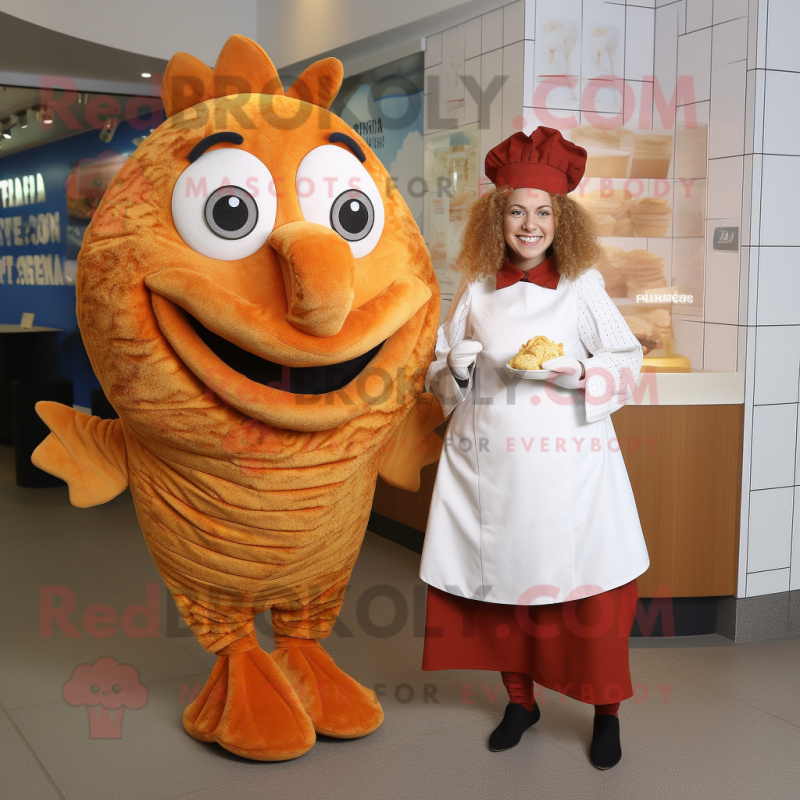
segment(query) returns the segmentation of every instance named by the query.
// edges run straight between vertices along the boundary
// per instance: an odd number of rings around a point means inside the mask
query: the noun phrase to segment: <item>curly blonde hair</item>
[[[506,186],[498,186],[483,195],[471,206],[468,222],[462,236],[460,250],[453,264],[453,269],[461,273],[468,282],[479,281],[492,276],[501,268],[506,257],[506,245],[503,230],[503,221],[506,199],[513,190]],[[556,226],[554,240],[552,245],[559,273],[572,280],[603,259],[593,220],[580,204],[567,195],[551,194]]]

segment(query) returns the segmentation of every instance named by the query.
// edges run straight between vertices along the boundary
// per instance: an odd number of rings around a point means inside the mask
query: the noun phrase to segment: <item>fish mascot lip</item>
[[[164,77],[165,122],[144,141],[113,180],[87,231],[79,259],[76,311],[91,364],[120,419],[102,420],[50,402],[36,407],[52,431],[33,455],[34,464],[67,481],[72,504],[84,507],[106,502],[129,486],[148,548],[183,617],[204,648],[219,657],[203,691],[184,711],[184,726],[191,736],[255,760],[284,760],[309,751],[317,733],[352,739],[375,731],[384,716],[376,696],[339,669],[320,644],[334,626],[369,517],[376,476],[409,491],[419,487],[419,468],[438,459],[442,442],[433,430],[444,419],[438,402],[422,391],[439,317],[438,285],[420,232],[389,175],[358,134],[328,110],[342,82],[342,67],[334,58],[312,64],[286,92],[267,53],[248,38],[230,37],[212,70],[186,53],[172,57]],[[254,617],[270,609],[276,647],[269,655],[255,641]]]

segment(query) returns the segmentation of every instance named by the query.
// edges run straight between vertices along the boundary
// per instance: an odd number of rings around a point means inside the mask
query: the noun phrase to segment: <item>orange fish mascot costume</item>
[[[312,64],[285,93],[269,56],[250,39],[234,35],[224,46],[213,71],[190,55],[175,54],[165,71],[162,97],[168,119],[134,152],[110,186],[83,242],[76,285],[79,326],[95,372],[120,419],[104,421],[51,402],[36,408],[52,432],[34,453],[33,463],[68,482],[71,503],[82,508],[107,502],[129,486],[147,545],[185,621],[205,649],[219,657],[202,693],[185,709],[183,724],[190,735],[252,760],[283,760],[300,756],[314,746],[316,732],[339,738],[359,738],[378,728],[384,715],[376,696],[338,668],[320,644],[334,625],[365,532],[377,474],[401,488],[418,489],[420,467],[437,460],[442,440],[432,431],[443,419],[438,402],[421,392],[440,314],[437,282],[420,231],[385,169],[356,132],[328,110],[342,82],[342,64],[331,58]],[[276,649],[269,655],[255,641],[254,616],[270,608]]]

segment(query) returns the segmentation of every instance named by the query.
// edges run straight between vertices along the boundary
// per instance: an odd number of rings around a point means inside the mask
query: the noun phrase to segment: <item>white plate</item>
[[[513,375],[522,379],[533,380],[545,380],[552,374],[553,370],[522,370],[511,367],[507,361],[504,367]]]

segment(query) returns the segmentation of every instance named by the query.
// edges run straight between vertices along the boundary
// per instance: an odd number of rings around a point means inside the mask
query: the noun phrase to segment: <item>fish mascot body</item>
[[[255,760],[283,760],[301,755],[313,746],[317,732],[342,739],[367,735],[384,719],[376,696],[338,668],[319,643],[333,628],[366,529],[377,473],[398,487],[417,489],[419,468],[437,459],[442,441],[432,431],[443,420],[438,402],[421,391],[440,313],[437,283],[420,231],[384,168],[359,136],[328,109],[342,81],[341,65],[333,58],[315,63],[285,93],[267,53],[246,37],[234,36],[225,45],[213,71],[185,53],[173,57],[163,79],[167,120],[144,141],[112,182],[85,237],[79,260],[77,307],[80,329],[95,372],[120,419],[104,421],[51,402],[36,407],[52,431],[33,456],[34,463],[68,482],[72,504],[85,507],[108,501],[129,486],[147,545],[182,615],[203,647],[219,657],[207,684],[183,715],[189,734]],[[270,608],[276,647],[271,655],[260,649],[254,634],[254,616]]]

